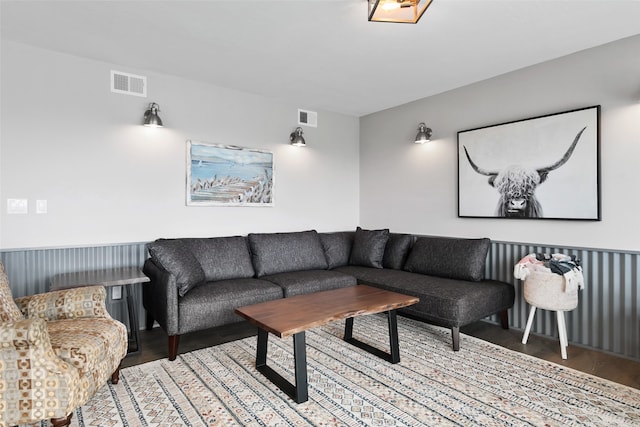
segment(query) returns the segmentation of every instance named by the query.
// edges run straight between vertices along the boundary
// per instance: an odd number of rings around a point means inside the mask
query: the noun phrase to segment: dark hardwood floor
[[[520,352],[619,383],[640,389],[640,362],[606,353],[570,344],[567,350],[568,360],[561,360],[559,341],[531,334],[526,345],[521,344],[522,330],[513,329],[504,330],[498,325],[483,321],[479,321],[460,329],[463,334],[474,336],[512,350]],[[182,353],[256,335],[256,328],[245,321],[236,324],[185,335],[181,339],[179,348]],[[167,357],[167,337],[163,330],[156,327],[152,331],[140,330],[141,350],[138,354],[129,356],[124,360],[122,366],[127,367]],[[464,336],[460,345],[464,347]]]

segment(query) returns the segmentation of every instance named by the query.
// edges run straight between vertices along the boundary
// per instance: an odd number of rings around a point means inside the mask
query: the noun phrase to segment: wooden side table
[[[51,280],[51,290],[57,290],[92,285],[100,285],[106,287],[122,286],[126,291],[127,306],[129,321],[129,340],[128,355],[136,354],[141,351],[139,334],[138,305],[133,292],[133,285],[142,283],[151,281],[138,267],[119,267],[109,269],[67,273],[55,275]],[[136,346],[132,348],[132,342]]]

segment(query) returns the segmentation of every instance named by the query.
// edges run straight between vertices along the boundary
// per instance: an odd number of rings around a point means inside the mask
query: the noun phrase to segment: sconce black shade
[[[144,120],[143,125],[149,127],[163,127],[162,119],[158,116],[159,106],[156,102],[152,102],[147,109],[144,114]]]
[[[300,147],[304,147],[306,146],[306,142],[303,136],[303,131],[301,127],[297,127],[294,132],[293,131],[290,135],[290,141],[291,145],[297,146]]]
[[[431,141],[432,130],[429,128],[425,126],[427,125],[423,122],[419,124],[418,132],[417,134],[414,142],[417,144],[423,144]]]

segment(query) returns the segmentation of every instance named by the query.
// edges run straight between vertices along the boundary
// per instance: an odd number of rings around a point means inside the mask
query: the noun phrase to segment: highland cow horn
[[[463,146],[465,151],[466,156],[472,168],[479,174],[488,176],[493,177],[497,176],[499,172],[497,171],[493,172],[482,169],[475,164],[472,160],[467,150],[466,146]]]
[[[537,169],[537,171],[541,177],[543,182],[545,178],[546,180],[546,176],[549,172],[554,170],[565,164],[571,156],[580,138],[586,127],[579,131],[570,147],[561,159],[557,162],[550,166],[543,168]]]

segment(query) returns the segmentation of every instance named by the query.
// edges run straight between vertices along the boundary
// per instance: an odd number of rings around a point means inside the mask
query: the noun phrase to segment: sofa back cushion
[[[447,278],[475,281],[479,281],[483,279],[486,258],[491,241],[487,238],[477,239],[469,239],[438,237],[419,237],[414,244],[410,252],[404,269],[411,272]]]
[[[248,235],[253,266],[257,277],[273,274],[294,271],[320,269],[327,269],[328,265],[319,236],[315,230],[309,231],[285,233],[253,233]]]
[[[320,238],[328,265],[329,269],[348,265],[354,236],[354,232],[335,232],[331,233],[319,233]]]
[[[203,270],[200,264],[182,239],[159,239],[146,245],[152,260],[158,265],[175,276],[179,295],[184,296],[189,290],[198,285],[205,282],[206,278]]]
[[[384,254],[382,262],[382,267],[392,269],[401,270],[404,266],[407,260],[413,240],[413,236],[409,234],[390,233],[384,250]]]
[[[194,256],[198,261],[204,273],[206,281],[215,281],[239,278],[250,278],[254,276],[254,271],[247,241],[245,237],[239,236],[232,237],[200,238],[184,239],[186,245]]]
[[[378,268],[383,268],[382,263],[386,244],[389,237],[389,229],[373,230],[367,230],[357,227],[350,257],[350,265]]]

